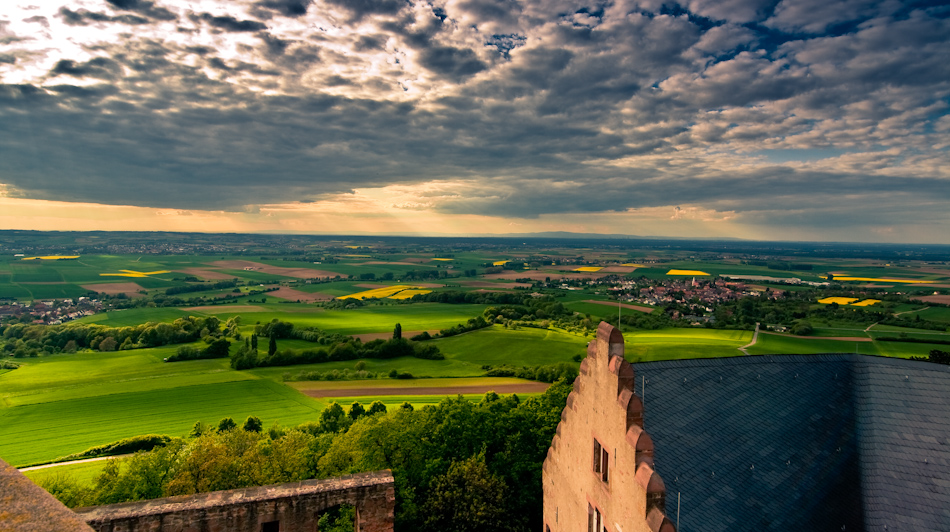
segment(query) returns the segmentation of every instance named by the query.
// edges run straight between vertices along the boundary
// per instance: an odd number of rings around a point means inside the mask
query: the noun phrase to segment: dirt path
[[[929,306],[928,306],[921,309],[911,310],[906,311],[897,313],[894,314],[895,317],[898,316],[905,314],[919,312],[926,310],[930,308]]]
[[[416,387],[382,388],[376,387],[320,390],[302,390],[307,395],[313,397],[352,397],[406,395],[410,396],[419,395],[429,395],[446,396],[460,394],[483,394],[489,391],[494,391],[499,394],[522,393],[542,393],[551,385],[549,383],[539,383],[481,385],[444,387]]]
[[[760,323],[757,321],[753,336],[753,337],[750,343],[744,346],[737,348],[746,355],[750,355],[749,354],[746,349],[753,346],[757,343],[760,327]]]
[[[108,456],[86,459],[54,463],[30,467],[19,469],[19,471],[24,472],[44,469],[66,465],[84,463],[108,460],[114,458],[124,458],[132,455],[130,454],[124,454],[122,455]]]

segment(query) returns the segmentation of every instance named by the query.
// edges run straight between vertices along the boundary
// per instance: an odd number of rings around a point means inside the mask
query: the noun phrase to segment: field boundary
[[[490,385],[431,387],[416,387],[382,388],[373,387],[363,388],[329,389],[321,389],[301,390],[301,393],[314,398],[346,397],[366,397],[395,395],[396,396],[406,396],[410,395],[419,396],[429,395],[436,396],[450,396],[460,394],[482,394],[492,391],[500,394],[521,393],[540,393],[546,391],[550,384],[537,382],[535,383]]]

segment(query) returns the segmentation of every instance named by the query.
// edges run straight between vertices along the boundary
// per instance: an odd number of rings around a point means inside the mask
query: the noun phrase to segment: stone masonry
[[[97,532],[317,532],[317,521],[321,513],[339,504],[350,504],[356,507],[356,532],[392,532],[394,523],[394,480],[390,471],[386,470],[323,480],[309,480],[300,482],[182,496],[78,509],[77,513]]]
[[[675,528],[665,513],[665,485],[653,468],[653,442],[643,428],[643,407],[641,399],[634,394],[634,370],[624,358],[624,340],[619,330],[603,322],[599,325],[596,339],[588,345],[588,353],[581,366],[543,466],[544,532],[574,532],[585,529],[591,532],[675,532]]]

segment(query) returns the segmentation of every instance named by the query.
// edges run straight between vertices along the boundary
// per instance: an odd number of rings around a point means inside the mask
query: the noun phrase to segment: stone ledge
[[[386,486],[392,486],[395,482],[390,470],[383,470],[374,472],[362,473],[329,479],[307,480],[299,482],[237,489],[140,501],[102,506],[81,508],[75,510],[79,517],[89,523],[144,517],[172,513],[207,510],[227,506],[249,504],[287,499],[297,499],[343,491]]]

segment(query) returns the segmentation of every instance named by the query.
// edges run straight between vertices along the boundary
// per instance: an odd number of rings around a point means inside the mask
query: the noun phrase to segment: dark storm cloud
[[[309,7],[312,3],[312,0],[260,0],[256,5],[254,12],[257,16],[267,16],[263,14],[268,11],[272,11],[284,16],[291,17],[299,17],[305,15]]]
[[[50,27],[48,19],[44,16],[34,16],[23,19],[24,22],[32,23],[36,23],[48,28]]]
[[[120,67],[116,62],[107,58],[99,57],[83,63],[78,63],[71,60],[59,60],[49,74],[54,76],[62,74],[80,78],[89,77],[109,80],[114,79],[120,74]]]
[[[346,10],[350,15],[352,21],[357,22],[362,20],[366,17],[373,15],[394,15],[404,8],[408,6],[407,0],[326,0],[326,3]]]
[[[121,10],[131,11],[152,19],[164,21],[172,21],[178,18],[175,14],[166,8],[159,5],[155,2],[147,0],[106,0],[109,5],[116,9]]]
[[[641,171],[609,173],[600,172],[587,178],[598,183],[594,186],[587,180],[562,181],[554,174],[547,180],[496,179],[482,184],[485,192],[466,190],[461,198],[448,201],[440,207],[440,211],[453,214],[475,213],[498,216],[530,218],[553,213],[580,213],[637,209],[668,206],[673,203],[669,189],[674,188],[679,202],[692,204],[721,199],[726,200],[723,207],[734,212],[783,210],[792,205],[806,205],[811,208],[842,208],[841,195],[846,193],[866,195],[893,195],[927,198],[931,201],[950,201],[950,188],[945,180],[932,178],[907,180],[894,176],[878,176],[872,177],[820,172],[794,171],[780,167],[762,169],[745,176],[716,175],[699,178],[648,175]],[[732,200],[736,191],[757,200],[753,202]],[[914,188],[911,194],[907,189],[911,182]]]
[[[203,21],[213,27],[230,32],[253,32],[263,30],[267,28],[266,24],[258,21],[250,20],[239,20],[231,16],[226,15],[218,16],[208,13],[192,14],[192,19],[196,21]]]
[[[472,50],[445,46],[436,46],[423,49],[421,56],[421,62],[424,66],[437,73],[454,80],[460,80],[484,70],[486,66]]]
[[[147,18],[135,15],[123,15],[111,16],[104,13],[90,11],[85,9],[71,10],[65,7],[61,7],[58,14],[64,21],[67,25],[84,26],[92,22],[113,22],[131,25],[140,25],[149,24],[151,21]]]
[[[180,208],[243,209],[246,204],[310,200],[359,188],[436,181],[452,182],[458,193],[430,200],[440,212],[526,217],[562,212],[589,213],[693,204],[740,213],[838,208],[854,214],[863,198],[893,197],[911,211],[925,200],[950,200],[948,143],[950,100],[950,20],[943,11],[868,2],[802,4],[770,1],[610,2],[468,0],[431,6],[399,0],[258,1],[243,11],[223,5],[213,13],[189,13],[197,28],[180,41],[151,34],[160,5],[142,0],[113,0],[105,13],[60,8],[60,20],[74,26],[137,16],[143,34],[84,44],[82,56],[58,57],[43,69],[48,79],[0,86],[0,177],[27,197]],[[776,163],[771,157],[784,150],[802,152],[801,162]],[[28,62],[16,48],[0,57],[3,66]],[[0,24],[0,38],[25,38]],[[180,4],[167,0],[162,4],[186,13]],[[361,35],[345,29],[358,23]]]

